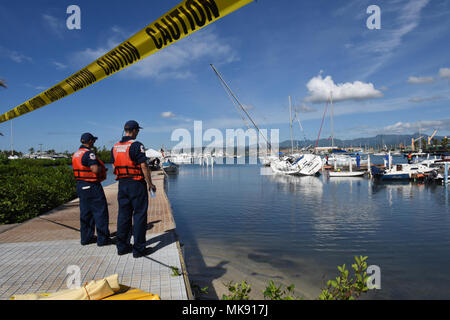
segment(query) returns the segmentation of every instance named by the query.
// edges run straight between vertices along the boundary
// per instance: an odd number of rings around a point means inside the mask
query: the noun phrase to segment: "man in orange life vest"
[[[101,182],[106,179],[106,169],[103,162],[95,156],[91,149],[98,138],[89,133],[84,133],[81,137],[82,144],[77,152],[72,156],[72,162],[75,178],[77,182],[76,188],[80,201],[80,222],[81,244],[84,245],[97,242],[97,246],[103,246],[111,243],[109,228],[109,216],[106,198],[102,187]],[[94,236],[95,228],[97,229],[97,237]]]
[[[133,257],[138,258],[149,254],[150,249],[145,247],[146,240],[147,220],[148,198],[148,191],[153,190],[154,193],[156,189],[152,182],[150,172],[147,166],[145,151],[143,144],[135,140],[141,128],[136,121],[131,120],[126,123],[124,127],[125,134],[120,142],[116,143],[112,149],[111,154],[113,163],[114,173],[119,182],[118,199],[119,208],[117,226],[117,246],[118,254],[121,255],[133,252]],[[134,241],[133,247],[130,243],[132,233]]]

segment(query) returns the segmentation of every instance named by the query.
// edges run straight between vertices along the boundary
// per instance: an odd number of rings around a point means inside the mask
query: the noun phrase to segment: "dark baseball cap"
[[[143,129],[143,128],[139,126],[138,122],[134,121],[135,120],[131,120],[127,122],[126,123],[124,127],[124,129],[132,129],[130,130],[137,129]]]
[[[91,133],[83,133],[81,137],[81,141],[82,143],[86,143],[92,140],[94,140],[94,141],[98,139],[98,137],[94,137]]]

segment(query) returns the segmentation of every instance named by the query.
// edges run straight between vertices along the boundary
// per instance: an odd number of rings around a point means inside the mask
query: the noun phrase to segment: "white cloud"
[[[213,32],[208,30],[202,30],[160,51],[128,68],[125,72],[132,77],[145,78],[167,78],[184,79],[193,76],[193,72],[191,66],[195,63],[206,59],[209,64],[211,59],[223,63],[229,63],[237,60],[237,54],[233,48]]]
[[[162,118],[175,118],[176,116],[173,112],[169,111],[165,112],[162,112],[161,115]]]
[[[43,14],[42,17],[46,26],[48,27],[50,31],[60,38],[62,38],[63,34],[66,29],[66,27],[65,23],[63,19],[59,19],[49,14]]]
[[[223,63],[229,63],[238,60],[237,53],[229,43],[209,28],[201,30],[167,47],[123,70],[120,75],[124,76],[138,78],[173,79],[183,79],[191,77],[195,74],[192,68],[193,64],[206,60],[208,64],[212,61],[218,61],[218,64]],[[95,49],[88,48],[73,55],[73,59],[78,63],[82,65],[88,64],[105,54],[125,40],[124,36],[125,32],[121,29],[117,27],[112,27],[113,36],[109,38],[106,45]]]
[[[28,62],[32,62],[32,58],[25,55],[16,51],[8,49],[4,47],[0,46],[0,56],[2,56],[7,58],[17,63]]]
[[[345,83],[335,84],[331,76],[327,76],[323,79],[321,74],[313,78],[306,84],[310,95],[304,100],[311,102],[324,102],[330,99],[330,94],[332,94],[333,101],[356,100],[363,100],[382,97],[384,93],[374,88],[373,83],[365,83],[360,81],[356,81],[352,83],[348,82]]]
[[[450,68],[440,68],[439,73],[439,77],[442,78],[450,78]]]
[[[360,77],[363,79],[378,71],[383,66],[394,56],[396,50],[402,44],[403,38],[419,26],[422,10],[431,0],[411,0],[409,1],[391,1],[388,8],[382,7],[382,14],[388,12],[393,15],[392,19],[393,23],[387,24],[382,22],[382,27],[381,31],[374,35],[373,31],[367,31],[372,33],[370,37],[376,40],[364,42],[366,43],[357,47],[357,51],[364,54],[366,56],[370,56],[372,63],[368,67],[367,71]]]
[[[308,113],[315,112],[318,110],[310,106],[303,103],[304,104],[298,105],[300,106],[295,106],[294,108],[297,112]]]
[[[416,77],[412,76],[408,78],[408,83],[415,84],[423,84],[434,83],[435,81],[436,80],[432,77]]]
[[[58,70],[63,70],[67,68],[67,65],[64,64],[56,61],[51,62],[53,63]]]
[[[421,130],[421,132],[428,131],[433,131],[437,129],[444,131],[450,130],[450,119],[443,119],[441,120],[428,120],[416,122],[398,122],[392,125],[384,127],[382,130],[383,132],[400,134],[405,133],[413,133]]]
[[[409,98],[409,102],[417,103],[424,102],[439,100],[443,99],[443,97],[441,96],[433,96],[429,97],[423,97],[425,98],[419,97],[412,97],[410,100]]]

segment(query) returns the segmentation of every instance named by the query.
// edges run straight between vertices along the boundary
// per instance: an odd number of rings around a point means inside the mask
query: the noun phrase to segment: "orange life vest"
[[[106,169],[104,163],[99,159],[97,159],[100,167],[100,171],[99,175],[97,175],[91,171],[90,167],[82,165],[82,158],[85,153],[91,150],[83,148],[81,148],[72,156],[72,163],[75,179],[80,181],[97,182],[103,182],[106,178]]]
[[[114,174],[117,176],[116,179],[117,180],[124,178],[131,178],[138,181],[144,180],[144,176],[141,167],[131,160],[129,153],[130,147],[135,140],[128,140],[130,141],[116,143],[113,148],[114,164]]]

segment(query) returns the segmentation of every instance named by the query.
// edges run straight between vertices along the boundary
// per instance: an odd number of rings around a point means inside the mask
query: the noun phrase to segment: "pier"
[[[81,284],[117,273],[121,284],[159,295],[162,300],[182,300],[193,299],[185,266],[181,247],[175,230],[176,226],[168,199],[164,189],[164,174],[160,171],[152,173],[152,179],[157,188],[156,198],[149,197],[148,223],[146,236],[147,246],[153,249],[148,256],[135,259],[131,253],[119,257],[115,244],[99,248],[95,243],[81,247],[79,230],[80,224],[79,200],[76,199],[46,213],[21,224],[0,228],[0,299],[5,300],[16,294],[37,293],[47,293],[67,289],[67,284],[73,274],[68,271],[68,266],[79,266]],[[117,200],[118,182],[104,188],[109,210],[109,226],[112,238],[116,234],[118,207]]]

